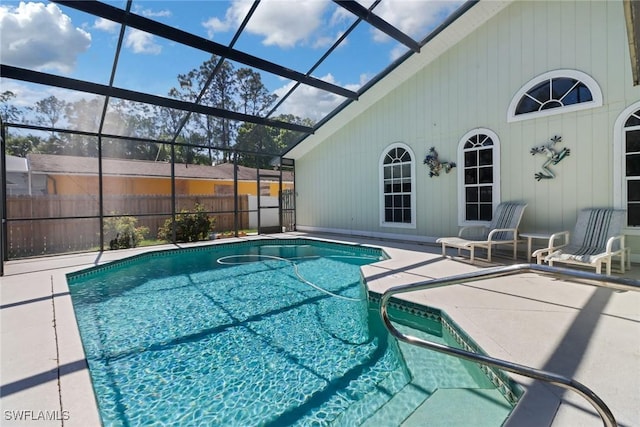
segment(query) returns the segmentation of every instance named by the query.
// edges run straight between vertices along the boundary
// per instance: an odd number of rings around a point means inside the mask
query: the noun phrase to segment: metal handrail
[[[390,321],[387,310],[387,304],[391,297],[396,294],[447,286],[530,272],[549,274],[556,276],[567,276],[580,279],[598,282],[597,286],[623,290],[640,291],[640,281],[612,276],[604,276],[599,274],[535,264],[518,264],[484,269],[480,271],[452,276],[406,285],[389,288],[382,296],[380,302],[380,312],[383,322],[390,333],[401,341],[464,359],[491,366],[520,375],[547,382],[576,392],[586,399],[596,410],[607,427],[613,427],[617,425],[615,418],[605,403],[591,390],[579,382],[556,374],[503,360],[428,341],[413,336],[402,334]]]

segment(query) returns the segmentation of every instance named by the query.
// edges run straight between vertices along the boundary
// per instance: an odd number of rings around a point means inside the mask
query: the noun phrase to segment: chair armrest
[[[611,237],[607,240],[606,249],[606,253],[608,254],[619,253],[623,251],[625,247],[625,236],[623,235],[620,235]],[[619,242],[619,247],[615,250],[614,251],[613,246],[615,242]]]
[[[532,257],[536,258],[538,264],[541,264],[543,257],[550,254],[554,251],[558,249],[568,245],[569,241],[570,233],[569,231],[562,231],[553,234],[549,237],[548,246],[537,250],[532,253]],[[564,243],[556,245],[556,240],[564,237]]]
[[[486,230],[488,227],[484,225],[470,225],[468,226],[464,226],[460,228],[458,235],[458,237],[464,237],[463,235],[466,231],[475,229],[479,229]]]
[[[512,232],[514,237],[513,236],[513,240],[516,240],[518,236],[518,229],[516,228],[505,228],[503,229],[492,229],[488,236],[487,240],[490,241],[494,241],[493,236],[498,233],[503,232]]]
[[[553,234],[550,236],[547,249],[557,249],[568,245],[570,236],[570,231],[562,231]],[[560,237],[564,237],[564,242],[561,244],[556,245],[556,239],[562,238]]]

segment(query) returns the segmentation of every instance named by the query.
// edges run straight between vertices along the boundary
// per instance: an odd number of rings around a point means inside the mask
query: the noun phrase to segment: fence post
[[[0,202],[1,206],[0,213],[0,276],[4,276],[4,262],[8,259],[7,250],[8,245],[6,217],[7,217],[6,198],[6,184],[7,180],[6,169],[6,159],[5,128],[1,116],[0,118],[0,185]]]

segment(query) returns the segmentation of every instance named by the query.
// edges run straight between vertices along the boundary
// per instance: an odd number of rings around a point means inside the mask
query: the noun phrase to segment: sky
[[[108,85],[121,25],[58,4],[46,2],[22,2],[3,0],[0,6],[0,59],[2,63]],[[345,10],[328,0],[263,0],[234,48],[305,74],[357,18]],[[127,27],[114,83],[117,87],[166,96],[171,88],[177,86],[177,75],[187,73],[209,59],[209,54]],[[132,12],[224,45],[229,44],[252,2],[247,0],[173,1],[133,0]],[[405,47],[369,25],[360,25],[323,64],[313,71],[312,76],[355,91],[407,51]],[[423,38],[447,16],[462,4],[462,0],[384,0],[375,10],[377,14],[418,41]],[[343,102],[345,98],[302,85],[276,113],[293,114],[318,120]],[[0,80],[0,92],[10,90],[18,95],[17,104],[27,105],[51,95],[71,101],[88,96],[54,88],[40,87],[4,78]],[[293,81],[262,72],[262,80],[269,91],[281,96],[293,85]],[[127,3],[123,0],[105,2],[124,9]],[[372,1],[367,0],[360,3],[368,8]],[[234,63],[236,69],[246,65]]]

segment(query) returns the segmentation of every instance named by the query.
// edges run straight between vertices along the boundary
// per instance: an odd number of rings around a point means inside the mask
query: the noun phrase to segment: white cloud
[[[133,53],[151,54],[156,55],[161,53],[162,47],[155,42],[153,35],[136,29],[128,28],[125,40],[125,47],[132,49]]]
[[[99,18],[95,20],[93,28],[107,32],[112,34],[117,33],[121,25],[117,23],[103,18]]]
[[[223,21],[217,17],[211,17],[201,24],[207,31],[209,38],[214,38],[216,32],[225,32],[237,28],[243,20],[246,15],[249,11],[252,3],[250,0],[234,0],[231,5],[227,10]]]
[[[208,38],[213,39],[216,32],[225,32],[231,30],[231,22],[228,20],[222,21],[216,17],[213,17],[202,23],[203,27],[207,30]]]
[[[389,56],[391,61],[394,61],[399,58],[408,51],[408,48],[404,45],[398,43],[395,47],[390,50]]]
[[[166,9],[157,11],[150,9],[145,9],[141,7],[137,4],[134,8],[135,13],[139,14],[148,18],[167,17],[172,16],[172,12]]]
[[[345,101],[345,98],[329,92],[305,85],[300,85],[286,100],[275,114],[291,114],[303,118],[310,118],[317,122]],[[291,82],[273,92],[280,97],[285,96],[296,82]],[[324,81],[335,84],[335,78],[330,74],[320,78]],[[353,86],[349,88],[354,90],[358,88]]]
[[[292,47],[299,43],[304,42],[322,25],[322,14],[328,3],[314,0],[291,2],[282,1],[266,2],[269,7],[258,7],[246,30],[265,37],[262,43],[268,46],[273,45],[281,47]]]
[[[75,67],[78,55],[86,51],[91,46],[91,35],[80,28],[74,27],[70,18],[62,13],[58,6],[52,3],[46,5],[42,3],[26,3],[22,2],[15,8],[0,5],[0,54],[2,63],[39,70],[53,69],[65,73],[71,73]]]
[[[263,37],[263,44],[269,46],[277,46],[283,48],[290,48],[302,43],[307,43],[316,30],[322,26],[322,16],[329,4],[328,2],[313,0],[307,0],[289,1],[276,0],[272,1],[263,1],[257,8],[244,31]],[[244,18],[250,7],[252,2],[245,0],[234,0],[228,10],[223,21],[218,18],[211,18],[203,23],[211,38],[216,31],[224,31],[237,28]]]
[[[125,47],[130,49],[137,54],[146,54],[155,55],[160,54],[162,50],[162,46],[156,42],[153,35],[133,28],[128,28],[125,36],[124,45]],[[120,28],[120,24],[101,18],[97,18],[94,24],[94,28],[113,34],[117,34]]]
[[[453,1],[451,0],[429,1],[419,0],[384,0],[374,9],[374,13],[393,25],[409,36],[420,39],[423,38],[434,24],[438,24],[442,21],[442,17],[447,15],[453,10],[459,7],[462,1],[458,0]],[[390,37],[375,29],[374,36],[375,41],[388,41]]]

